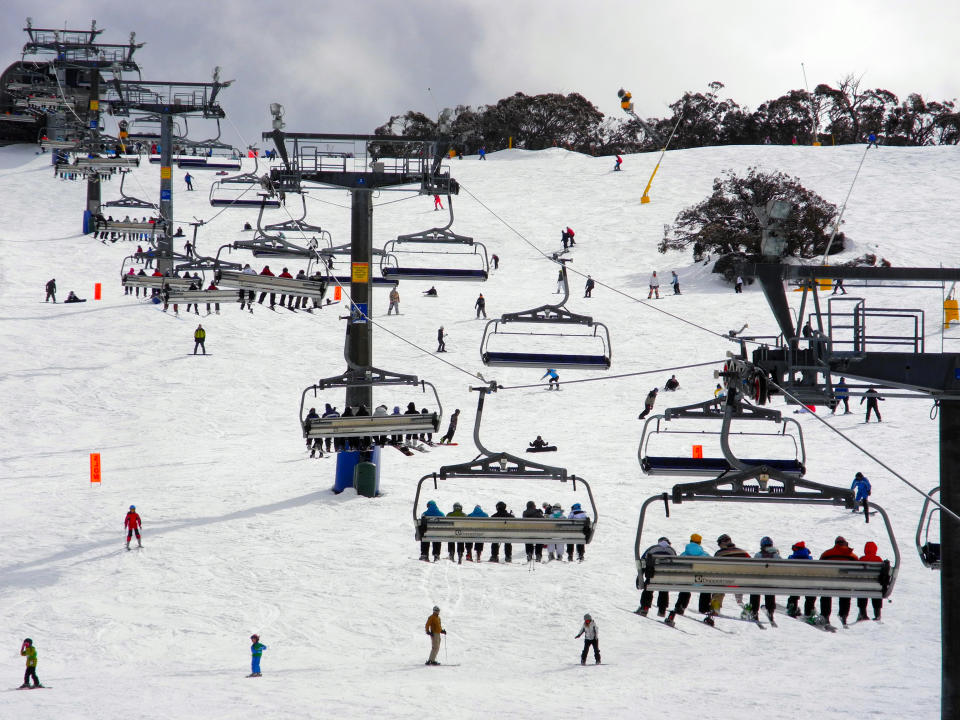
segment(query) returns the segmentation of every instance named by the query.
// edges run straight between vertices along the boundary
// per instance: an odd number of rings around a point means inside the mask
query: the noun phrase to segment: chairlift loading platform
[[[894,556],[894,561],[872,562],[850,561],[671,556],[654,554],[641,558],[644,546],[642,536],[647,508],[653,502],[662,501],[669,518],[671,501],[674,505],[694,501],[822,505],[851,509],[856,507],[855,496],[852,490],[824,485],[790,475],[765,465],[726,475],[713,480],[674,485],[672,492],[651,496],[642,504],[635,543],[635,557],[642,588],[649,591],[715,592],[774,595],[887,598],[893,590],[900,564],[900,554],[888,515],[879,505],[864,501],[864,517],[867,523],[873,513],[878,513],[883,519]]]
[[[504,314],[498,319],[491,320],[486,324],[481,344],[481,360],[485,365],[495,367],[524,367],[570,369],[609,369],[612,361],[612,351],[609,330],[603,323],[594,321],[592,317],[573,313],[566,309],[565,304],[569,296],[569,286],[565,264],[568,260],[560,259],[555,254],[554,259],[559,262],[563,275],[564,296],[559,303],[545,305],[526,311]],[[540,337],[592,337],[601,343],[600,354],[575,353],[511,352],[490,350],[491,339],[499,335],[522,335]],[[511,325],[537,328],[541,332],[514,330],[508,329]],[[568,332],[567,329],[585,329],[592,332]]]
[[[302,392],[300,408],[300,421],[305,439],[370,437],[371,444],[382,445],[379,439],[392,435],[435,433],[439,431],[442,413],[439,397],[434,385],[415,376],[394,373],[376,368],[366,368],[348,367],[347,371],[339,376],[322,379]],[[374,409],[368,408],[369,415],[307,419],[304,410],[307,393],[351,388],[363,386],[384,387],[409,386],[420,386],[424,393],[428,386],[433,391],[438,411],[426,414],[373,415]]]
[[[576,475],[568,474],[567,469],[534,462],[506,452],[493,453],[484,447],[478,437],[485,395],[497,390],[496,382],[491,382],[486,386],[470,388],[479,392],[478,404],[473,439],[481,455],[469,462],[441,467],[439,471],[423,476],[418,483],[413,505],[413,517],[416,539],[423,542],[439,542],[443,541],[470,542],[542,543],[587,544],[593,539],[598,519],[598,513],[589,483]],[[436,490],[440,481],[478,478],[504,480],[512,486],[518,480],[550,480],[570,483],[575,492],[578,481],[586,488],[593,518],[535,518],[418,517],[418,507],[424,483],[431,479]]]
[[[916,537],[916,545],[921,561],[924,566],[934,570],[941,570],[942,566],[941,553],[941,546],[939,542],[930,542],[930,526],[934,513],[940,513],[939,507],[930,508],[931,501],[928,496],[924,501],[923,507],[918,525]],[[940,491],[940,485],[931,490],[928,495],[932,496]]]
[[[792,439],[794,450],[794,458],[739,458],[740,466],[767,466],[791,475],[801,476],[805,475],[805,448],[801,426],[795,419],[782,417],[780,411],[748,405],[739,394],[728,391],[736,395],[733,403],[722,403],[718,400],[710,400],[682,407],[667,409],[664,413],[649,417],[645,422],[637,455],[643,472],[648,475],[681,476],[707,476],[712,477],[741,468],[725,457],[707,457],[655,456],[648,453],[651,440],[658,435],[688,435],[694,438],[710,435],[720,435],[722,448],[724,433],[741,437],[783,437]],[[726,427],[717,432],[702,430],[667,430],[664,424],[675,419],[695,419],[725,422]],[[729,425],[732,420],[763,420],[781,424],[781,430],[773,433],[749,432],[730,432]],[[730,407],[730,420],[726,420],[726,408],[721,405]]]

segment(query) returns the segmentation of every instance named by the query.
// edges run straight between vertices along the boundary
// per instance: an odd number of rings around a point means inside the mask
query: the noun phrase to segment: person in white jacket
[[[601,664],[601,659],[598,642],[598,631],[597,626],[589,613],[584,615],[584,621],[579,633],[574,637],[577,639],[584,635],[584,646],[581,655],[581,665],[585,665],[589,649],[592,644],[595,660],[595,664]]]
[[[659,290],[660,282],[658,277],[656,271],[653,271],[650,278],[649,284],[649,288],[648,299],[651,299],[655,293],[656,299],[659,299]]]

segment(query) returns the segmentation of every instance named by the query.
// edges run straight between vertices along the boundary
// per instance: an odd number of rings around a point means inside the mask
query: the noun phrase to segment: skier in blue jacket
[[[465,545],[467,555],[466,559],[469,561],[473,561],[480,562],[484,544],[479,542],[477,543],[471,543],[467,542]],[[472,518],[486,518],[490,516],[487,513],[483,511],[479,503],[468,516]],[[471,552],[475,549],[476,553],[475,559]]]
[[[558,374],[554,368],[548,368],[544,376],[541,377],[541,380],[549,377],[548,384],[548,390],[559,390],[559,378]]]
[[[852,512],[856,513],[859,507],[871,494],[871,485],[868,479],[862,473],[857,472],[850,488],[857,491],[855,498],[857,505],[854,507]]]
[[[444,513],[439,509],[435,501],[431,500],[427,502],[427,509],[423,512],[421,517],[445,517]],[[421,551],[420,560],[429,562],[429,558],[430,542],[420,542]],[[440,556],[441,542],[433,542],[432,546],[434,561],[438,561]]]
[[[690,542],[688,542],[680,556],[690,556],[697,557],[699,556],[710,557],[710,553],[703,549],[701,545],[702,541],[702,535],[695,533],[690,536]],[[674,625],[676,614],[684,614],[685,610],[689,603],[691,596],[691,592],[679,592],[674,610],[671,611],[664,622],[669,625]],[[700,612],[705,613],[710,609],[711,593],[701,593],[698,601]]]

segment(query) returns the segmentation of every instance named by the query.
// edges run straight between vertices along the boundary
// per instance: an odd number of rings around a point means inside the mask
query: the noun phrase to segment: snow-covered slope
[[[196,320],[124,296],[117,275],[133,244],[106,245],[79,234],[85,186],[53,178],[48,157],[17,146],[0,149],[0,547],[0,669],[10,689],[20,684],[19,641],[30,635],[39,649],[38,674],[50,691],[0,693],[0,718],[94,718],[538,717],[543,716],[727,718],[760,712],[765,718],[936,717],[939,706],[939,576],[921,566],[911,545],[921,499],[808,416],[798,416],[807,436],[809,478],[848,486],[857,469],[873,480],[873,498],[891,512],[904,563],[882,624],[864,623],[831,636],[786,618],[765,633],[744,622],[720,623],[725,633],[685,620],[674,630],[628,613],[638,605],[632,549],[640,504],[673,483],[642,475],[636,458],[643,396],[676,372],[682,389],[659,399],[656,410],[712,396],[712,367],[672,371],[677,366],[722,359],[730,344],[682,320],[722,332],[749,322],[752,333],[773,335],[775,324],[757,287],[738,295],[684,255],[658,255],[655,245],[679,210],[705,197],[719,171],[754,166],[785,171],[833,202],[842,202],[863,152],[862,147],[727,147],[667,153],[651,192],[652,204],[638,203],[656,156],[628,156],[622,173],[611,173],[613,162],[560,151],[507,151],[451,163],[462,186],[453,229],[482,241],[502,262],[486,284],[438,283],[439,298],[422,297],[428,283],[402,282],[400,317],[386,317],[386,291],[375,292],[376,365],[434,381],[447,414],[460,407],[459,445],[408,458],[388,448],[383,454],[381,498],[331,494],[335,459],[308,460],[297,424],[301,389],[344,369],[342,305],[309,315],[223,305],[222,314],[203,318],[210,357],[189,357]],[[528,568],[516,548],[513,566],[417,562],[411,510],[417,479],[445,464],[471,460],[476,371],[507,386],[537,384],[543,371],[483,368],[478,351],[484,324],[474,319],[473,301],[482,290],[490,317],[556,300],[556,269],[517,235],[546,250],[559,249],[559,232],[567,224],[577,230],[573,269],[602,282],[587,301],[577,276],[569,306],[610,326],[616,374],[656,370],[650,376],[568,385],[558,394],[535,388],[504,390],[488,398],[481,437],[488,448],[518,452],[538,433],[561,448],[552,461],[591,482],[601,518],[584,564],[550,563]],[[871,150],[845,214],[850,257],[874,251],[897,265],[956,265],[956,147]],[[891,555],[880,526],[841,510],[815,511],[693,504],[649,517],[648,539],[667,534],[677,547],[698,531],[709,550],[724,531],[751,552],[768,533],[784,553],[801,538],[818,554],[842,533],[858,553],[869,539]],[[884,423],[863,425],[861,413],[828,419],[924,488],[937,484],[937,430],[925,401],[890,400],[883,404]],[[460,484],[428,489],[443,509],[505,501],[519,514],[528,499],[569,504],[585,497],[560,484]],[[438,224],[430,199],[414,197],[375,209],[375,243]],[[928,349],[939,349],[940,290],[869,289],[867,300],[927,310]],[[308,219],[329,229],[338,244],[349,238],[349,198],[339,190],[310,193]],[[174,208],[179,224],[216,215],[205,194],[214,177],[196,171],[196,192],[185,192],[178,172]],[[233,239],[256,212],[228,210],[200,230],[199,249],[205,255]],[[605,666],[581,668],[576,634],[584,611],[597,619]],[[449,632],[441,661],[456,667],[424,668],[429,643],[421,627],[435,603]],[[131,502],[144,518],[144,550],[124,552],[121,522]],[[157,197],[159,168],[144,163],[127,187],[136,196]],[[253,631],[267,644],[261,680],[244,680]],[[90,300],[82,305],[43,304],[43,285],[56,277],[61,301],[69,289]],[[665,299],[644,305],[649,272],[662,274]],[[428,354],[440,325],[449,333],[445,363]],[[88,483],[88,453],[102,453],[103,485]],[[391,406],[418,398],[377,392],[375,399]],[[679,272],[684,295],[670,296],[669,270]],[[104,200],[117,196],[117,181],[105,185]],[[103,282],[104,300],[92,300],[95,282]],[[591,375],[564,371],[563,382]],[[402,197],[385,192],[377,204]]]

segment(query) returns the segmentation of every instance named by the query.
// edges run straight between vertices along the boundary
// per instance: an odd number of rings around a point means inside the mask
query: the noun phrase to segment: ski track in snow
[[[542,563],[529,571],[520,545],[510,566],[482,563],[419,563],[410,511],[416,482],[441,464],[469,461],[476,399],[468,376],[378,329],[374,331],[375,364],[435,382],[447,417],[460,407],[459,447],[409,457],[383,452],[380,499],[330,494],[334,462],[307,459],[297,417],[301,389],[344,370],[342,306],[313,313],[242,312],[225,302],[219,316],[202,317],[211,359],[189,359],[195,316],[174,317],[121,292],[119,265],[137,243],[104,244],[79,234],[86,185],[52,178],[48,156],[14,145],[0,150],[0,438],[0,543],[0,647],[12,649],[30,635],[39,649],[38,674],[50,692],[0,694],[0,717],[69,718],[420,717],[427,706],[459,718],[529,717],[551,707],[599,718],[738,716],[755,709],[768,718],[934,718],[939,714],[939,575],[920,566],[912,543],[922,499],[806,415],[795,415],[806,433],[808,478],[847,486],[860,469],[893,519],[903,565],[883,622],[829,635],[786,620],[762,634],[748,624],[718,621],[729,636],[685,622],[686,634],[658,629],[619,610],[638,604],[632,548],[641,502],[674,483],[642,475],[637,460],[643,397],[671,373],[565,386],[562,394],[509,389],[488,397],[482,437],[487,448],[519,452],[539,433],[560,449],[548,459],[591,482],[601,517],[585,563]],[[713,178],[726,168],[782,170],[839,205],[864,148],[729,147],[669,152],[654,182],[649,206],[638,202],[658,154],[626,156],[623,173],[609,174],[610,158],[590,158],[559,150],[501,152],[449,163],[461,185],[547,253],[558,250],[561,227],[576,229],[573,269],[599,281],[591,300],[582,299],[583,277],[572,274],[570,310],[590,314],[611,328],[615,374],[723,358],[729,343],[606,290],[604,282],[645,301],[649,272],[658,269],[665,297],[650,303],[721,333],[749,321],[751,334],[776,334],[774,321],[756,285],[739,294],[681,253],[657,254],[664,224],[709,193]],[[483,368],[478,351],[484,324],[474,319],[473,301],[483,291],[490,317],[555,301],[556,269],[464,192],[455,200],[455,230],[485,243],[502,261],[486,284],[438,283],[439,298],[422,297],[429,281],[400,284],[402,316],[381,318],[388,292],[375,290],[375,321],[432,351],[439,324],[449,332],[447,361],[507,386],[537,383],[542,370]],[[871,149],[847,208],[843,229],[853,241],[840,260],[872,251],[898,265],[955,265],[957,147]],[[800,538],[818,554],[842,533],[858,553],[869,539],[891,554],[880,525],[839,510],[695,505],[650,509],[644,543],[666,533],[680,547],[692,531],[702,533],[706,548],[724,531],[750,551],[769,533],[784,554]],[[881,405],[884,423],[864,425],[862,413],[828,418],[924,489],[938,484],[937,431],[926,401],[891,399]],[[526,502],[587,502],[582,486],[449,482],[423,490],[445,510],[505,500],[519,516]],[[446,218],[425,197],[374,209],[375,245]],[[939,352],[940,291],[847,287],[872,303],[925,309],[928,349]],[[256,218],[256,210],[229,210],[200,230],[199,251],[212,255]],[[194,193],[183,192],[182,171],[175,173],[175,214],[186,231],[188,218],[214,216],[205,192],[215,176],[197,170]],[[677,372],[680,391],[660,394],[655,411],[712,396],[712,367]],[[606,669],[577,678],[581,641],[573,639],[585,611],[597,618]],[[450,668],[423,668],[430,646],[421,628],[434,603],[442,608]],[[308,220],[324,226],[339,244],[349,238],[350,211],[308,200]],[[122,520],[131,502],[143,516],[144,550],[123,551]],[[135,196],[158,196],[159,168],[144,162],[127,183]],[[247,680],[251,631],[266,643],[262,678]],[[77,308],[40,302],[52,276],[61,301],[71,289],[89,301]],[[102,452],[103,486],[88,483],[88,452]],[[22,658],[8,651],[1,664],[11,687],[22,673]],[[377,392],[376,402],[426,404],[428,397]],[[348,205],[345,192],[332,190],[310,196]],[[674,297],[668,283],[671,268],[680,274],[683,296]],[[119,181],[104,182],[103,200],[117,197]],[[289,219],[283,210],[270,210],[265,222]],[[93,283],[103,282],[104,300],[93,302]],[[560,381],[591,376],[570,371]]]

